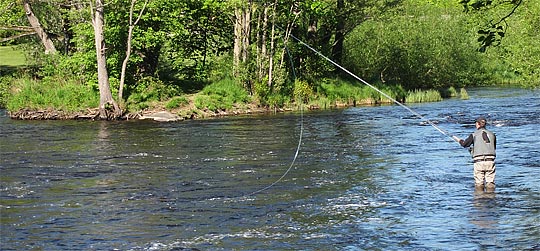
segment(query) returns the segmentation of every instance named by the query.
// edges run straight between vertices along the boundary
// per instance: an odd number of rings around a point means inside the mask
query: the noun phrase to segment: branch
[[[137,0],[132,0],[130,9],[129,18],[129,22],[130,22],[128,30],[127,46],[126,51],[126,56],[124,60],[123,61],[121,70],[120,85],[118,95],[118,100],[121,101],[123,100],[123,91],[125,80],[125,74],[128,62],[131,54],[131,45],[133,30],[135,26],[139,21],[142,16],[145,9],[149,0],[146,0],[138,16],[137,20],[133,23],[133,14],[134,6]]]
[[[150,0],[146,0],[143,6],[143,7],[140,12],[137,19],[134,23],[133,26],[135,26],[139,21],[142,16],[145,9],[149,1]],[[133,3],[135,2],[134,0]]]
[[[29,32],[16,35],[10,37],[4,38],[1,39],[0,42],[6,42],[8,41],[17,39],[22,37],[36,34],[36,32],[34,31],[30,32]]]
[[[21,31],[25,31],[29,32],[34,30],[33,29],[32,27],[24,26],[0,26],[0,30],[4,30]]]
[[[511,11],[512,12],[510,12],[505,16],[500,19],[496,24],[499,24],[504,21],[512,15],[513,15],[516,9],[521,5],[522,1],[523,0],[518,0],[518,2],[514,4],[514,6]]]
[[[95,26],[95,16],[94,7],[92,3],[92,0],[89,0],[90,11],[91,17],[91,21],[93,26]]]

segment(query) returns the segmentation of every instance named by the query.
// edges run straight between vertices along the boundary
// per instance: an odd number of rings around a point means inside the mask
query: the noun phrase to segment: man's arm
[[[464,140],[460,139],[459,142],[462,147],[468,147],[472,145],[473,141],[473,135],[471,134]]]

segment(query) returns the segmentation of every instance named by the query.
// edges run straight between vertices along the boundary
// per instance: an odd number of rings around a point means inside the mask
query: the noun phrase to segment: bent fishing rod
[[[340,65],[312,47],[301,40],[295,36],[291,34],[288,35],[315,53],[331,63],[337,67],[353,77],[369,87],[373,89],[394,103],[407,110],[414,115],[423,120],[433,127],[438,131],[444,135],[449,137],[453,140],[459,143],[459,138],[451,134],[447,131],[441,128],[431,121],[424,116],[413,110],[407,106],[393,98],[376,87],[354,74],[344,67]]]

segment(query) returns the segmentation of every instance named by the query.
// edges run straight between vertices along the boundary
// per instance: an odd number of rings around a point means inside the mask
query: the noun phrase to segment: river
[[[338,110],[239,117],[166,123],[134,121],[111,122],[91,121],[18,121],[9,119],[2,110],[0,120],[0,190],[1,250],[540,250],[540,90],[481,88],[469,90],[470,100],[450,99],[434,103],[410,104],[411,108],[435,122],[439,127],[465,139],[474,129],[474,119],[480,115],[488,117],[488,127],[498,135],[496,189],[494,193],[475,193],[470,156],[467,150],[398,106],[357,107]],[[294,158],[301,134],[302,138],[298,158]]]

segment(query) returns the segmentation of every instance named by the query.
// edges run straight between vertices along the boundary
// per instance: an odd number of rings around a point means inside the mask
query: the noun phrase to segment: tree
[[[21,0],[23,1],[12,2],[6,1],[1,3],[0,7],[3,9],[0,15],[3,18],[0,18],[0,30],[8,31],[9,37],[3,37],[1,42],[5,42],[36,34],[44,47],[45,54],[55,54],[57,50],[48,31],[43,26],[39,19],[36,15],[32,7],[32,3],[28,0]],[[28,23],[22,23],[17,17],[24,12]],[[22,13],[21,13],[14,7],[21,6]],[[30,26],[26,25],[30,24]]]
[[[148,2],[148,0],[146,0],[136,20],[134,22],[133,20],[133,16],[134,8],[136,1],[137,0],[132,0],[129,15],[129,25],[127,41],[126,52],[126,56],[122,64],[121,76],[120,81],[120,85],[118,95],[118,101],[122,101],[123,97],[123,93],[125,78],[126,70],[128,61],[131,54],[131,45],[134,27],[136,26],[140,19]]]
[[[93,10],[92,21],[94,29],[95,45],[97,61],[98,81],[100,97],[99,114],[100,118],[110,120],[119,118],[122,114],[122,112],[118,105],[113,98],[111,93],[106,59],[106,48],[104,32],[104,5],[102,0],[96,0],[95,5],[95,10]]]
[[[45,48],[45,53],[48,54],[55,54],[57,51],[52,41],[41,25],[41,24],[36,16],[35,16],[31,6],[28,0],[24,0],[23,3],[23,7],[25,11],[28,20],[31,25],[32,29],[33,28],[40,39]]]

